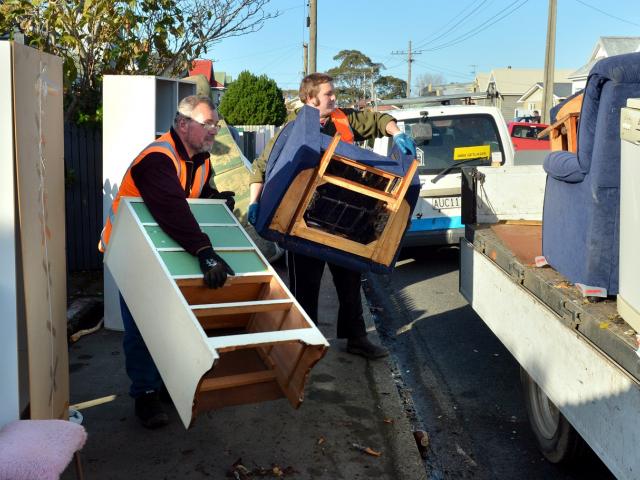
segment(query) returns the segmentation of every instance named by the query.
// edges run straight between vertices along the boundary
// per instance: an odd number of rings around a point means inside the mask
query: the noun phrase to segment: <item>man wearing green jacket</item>
[[[300,100],[305,104],[318,109],[320,114],[320,129],[322,133],[333,137],[337,131],[341,136],[341,140],[349,143],[386,136],[393,136],[395,142],[404,153],[416,156],[415,145],[411,138],[399,130],[394,118],[387,114],[368,112],[337,108],[332,77],[322,73],[314,73],[307,76],[302,80],[299,93]],[[337,338],[347,338],[347,351],[371,359],[388,356],[387,348],[371,343],[367,336],[363,316],[360,291],[361,285],[361,274],[336,264],[328,263],[339,300],[339,308],[337,326]],[[290,288],[293,294],[312,320],[318,323],[318,302],[320,283],[326,262],[300,253],[287,252],[287,260]],[[264,176],[269,155],[277,137],[273,137],[258,159],[254,161],[250,179],[250,201],[248,217],[250,223],[255,224],[259,209],[259,201],[264,182]],[[295,119],[296,112],[288,120]]]

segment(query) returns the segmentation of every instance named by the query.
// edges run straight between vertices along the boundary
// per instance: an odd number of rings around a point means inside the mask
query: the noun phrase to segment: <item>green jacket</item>
[[[347,117],[350,126],[354,135],[354,141],[359,141],[382,137],[387,135],[386,130],[387,124],[395,118],[387,114],[376,112],[362,111],[358,111],[351,109],[341,109]],[[267,162],[273,146],[278,136],[276,134],[269,142],[258,158],[254,160],[250,177],[250,183],[263,183]],[[336,128],[330,117],[320,131],[328,136],[334,136],[336,132]],[[297,116],[298,110],[288,116],[287,123],[293,120]]]

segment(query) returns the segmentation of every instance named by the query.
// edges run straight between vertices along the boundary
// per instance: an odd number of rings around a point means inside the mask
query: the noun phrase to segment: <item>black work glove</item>
[[[201,270],[204,276],[204,283],[210,288],[218,288],[223,286],[226,280],[228,275],[235,275],[235,273],[227,263],[218,255],[217,255],[212,247],[208,247],[200,251],[197,254],[199,261]]]
[[[214,189],[214,192],[210,195],[209,199],[224,199],[228,208],[233,212],[235,205],[235,201],[234,197],[235,193],[234,191],[224,191],[220,192]]]

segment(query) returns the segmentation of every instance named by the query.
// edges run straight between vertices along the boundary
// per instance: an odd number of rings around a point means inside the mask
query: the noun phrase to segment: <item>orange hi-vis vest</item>
[[[340,140],[346,143],[354,143],[354,137],[353,132],[349,124],[348,118],[345,113],[341,110],[337,108],[331,113],[331,119],[336,128],[336,130],[341,136]]]
[[[170,132],[167,132],[146,147],[133,161],[128,168],[120,185],[117,195],[113,201],[103,229],[98,247],[101,252],[105,251],[109,240],[112,227],[118,208],[121,196],[141,197],[140,192],[136,186],[131,174],[131,168],[144,159],[149,153],[158,152],[167,155],[173,162],[181,185],[184,191],[187,184],[187,166],[185,160],[178,155],[176,146]],[[208,158],[204,163],[193,173],[193,183],[189,194],[189,198],[198,198],[200,195],[210,172],[210,163]]]

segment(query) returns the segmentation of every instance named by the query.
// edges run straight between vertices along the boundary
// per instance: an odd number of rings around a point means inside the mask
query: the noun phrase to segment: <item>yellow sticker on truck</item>
[[[491,154],[491,145],[480,145],[482,146],[458,147],[455,148],[453,157],[454,161],[460,161],[472,159],[489,159]]]

